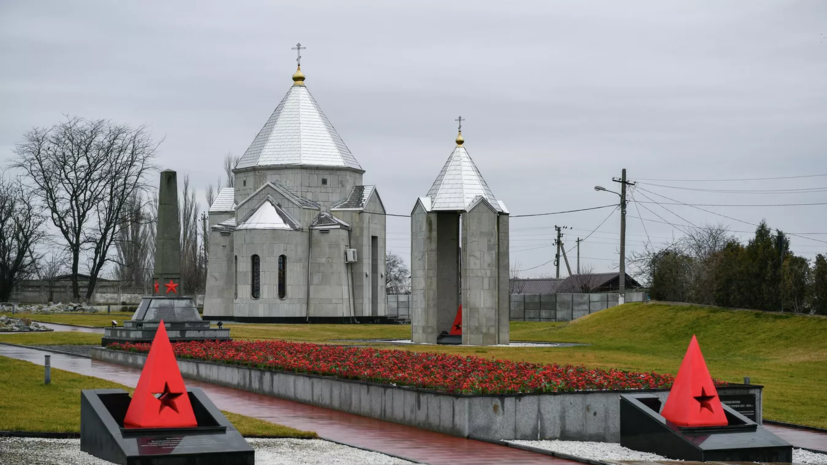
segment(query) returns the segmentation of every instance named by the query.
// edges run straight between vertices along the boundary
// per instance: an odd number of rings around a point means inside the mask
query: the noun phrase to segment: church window
[[[238,257],[234,255],[234,299],[238,299]]]
[[[260,297],[260,257],[257,255],[253,255],[251,259],[251,273],[252,277],[251,284],[251,294],[252,298],[257,299]]]
[[[246,180],[247,179],[243,180],[243,186],[246,187]]]
[[[283,300],[286,296],[286,255],[280,255],[278,259],[278,297]]]
[[[328,182],[327,178],[322,178],[322,185],[325,186],[329,183]]]

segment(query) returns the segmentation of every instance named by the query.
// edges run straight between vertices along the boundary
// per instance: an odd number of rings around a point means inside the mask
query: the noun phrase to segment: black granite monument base
[[[447,331],[443,331],[437,338],[437,344],[442,345],[462,345],[462,335],[450,335]]]
[[[211,328],[209,321],[202,320],[192,299],[188,297],[153,297],[144,297],[132,319],[123,322],[123,327],[116,327],[106,328],[101,343],[104,347],[112,343],[151,343],[154,337],[161,320],[164,321],[170,342],[191,341],[230,341],[230,330]]]
[[[650,394],[623,394],[620,401],[621,445],[630,449],[658,454],[672,459],[692,461],[767,462],[792,462],[792,446],[788,443],[723,403],[729,426],[709,427],[680,427],[670,422],[659,414],[662,406],[658,397]]]
[[[172,428],[144,429],[124,428],[123,421],[131,399],[125,391],[117,389],[85,390],[81,391],[81,450],[102,459],[122,465],[222,465],[231,464],[254,465],[254,451],[240,434],[200,388],[192,388],[187,391],[199,426],[192,428]]]

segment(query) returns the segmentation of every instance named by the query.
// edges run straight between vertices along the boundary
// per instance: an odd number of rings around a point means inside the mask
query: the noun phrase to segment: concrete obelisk
[[[160,296],[180,296],[183,291],[181,283],[180,225],[178,205],[177,172],[170,170],[160,172],[160,180],[156,232],[156,240],[155,263],[153,277],[153,295]]]
[[[160,324],[163,320],[170,341],[230,340],[229,329],[211,328],[209,321],[203,321],[198,311],[194,297],[182,297],[181,274],[180,231],[176,171],[166,170],[160,173],[160,182],[158,198],[158,214],[156,228],[156,243],[155,264],[153,276],[153,294],[142,299],[131,320],[124,321],[122,329],[116,326],[105,329],[102,341],[103,346],[113,343],[151,343]]]

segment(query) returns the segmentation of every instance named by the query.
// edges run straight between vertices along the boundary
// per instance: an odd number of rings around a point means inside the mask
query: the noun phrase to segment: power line
[[[819,192],[827,191],[827,187],[804,188],[786,189],[719,189],[697,188],[684,187],[640,182],[640,184],[657,187],[671,189],[702,192],[718,193],[737,194],[797,194]]]
[[[803,203],[777,204],[691,204],[680,202],[675,203],[663,202],[654,202],[638,201],[638,203],[656,203],[660,205],[678,205],[694,207],[772,207],[781,207],[804,206],[820,206],[827,205],[827,202]],[[643,190],[652,193],[654,192],[640,188]]]
[[[553,212],[532,214],[514,215],[509,216],[512,218],[529,217],[543,216],[563,214],[570,213],[586,211],[594,210],[612,207],[617,207],[618,206],[615,204],[579,209],[572,210]]]
[[[715,212],[701,208],[697,205],[686,204],[675,199],[670,198],[660,194],[641,188],[640,189],[671,201],[676,202],[683,205],[692,207],[702,211],[726,218],[735,221],[751,225],[752,226],[757,227],[758,225]],[[787,235],[809,240],[817,242],[827,243],[827,241],[812,238],[801,235],[794,233],[786,233]]]
[[[792,176],[776,177],[754,178],[744,178],[722,179],[644,179],[640,179],[640,181],[678,182],[730,182],[753,181],[779,180],[788,179],[795,179],[819,177],[827,177],[827,174],[816,174],[814,175],[802,175]]]
[[[614,213],[620,207],[617,205],[610,205],[615,207],[605,219],[584,239],[584,241],[589,237],[603,225]],[[530,268],[519,270],[522,271],[530,271],[539,268],[548,264],[554,261],[556,259],[552,259],[542,264]],[[567,252],[567,253],[574,249],[574,247]]]
[[[531,217],[555,215],[579,212],[595,210],[612,207],[616,207],[615,203],[609,205],[599,206],[586,208],[562,211],[516,215],[508,215],[512,218]],[[360,213],[384,216],[411,218],[411,215],[407,215],[386,213],[362,211]]]
[[[641,193],[641,195],[658,205],[665,210],[685,222],[691,224],[694,228],[698,228],[699,227],[690,221],[675,213],[668,209],[660,203],[649,197],[644,193]]]
[[[641,224],[646,234],[647,239],[648,243],[652,243],[650,238],[644,222],[642,221],[642,217],[639,216],[639,219],[641,219]],[[630,192],[632,199],[633,203],[635,200],[634,195],[634,190],[633,188],[631,192]],[[635,202],[635,206],[636,210],[640,216],[640,211],[637,203]]]

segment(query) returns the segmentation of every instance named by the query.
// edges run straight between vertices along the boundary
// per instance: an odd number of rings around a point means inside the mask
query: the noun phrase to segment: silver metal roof
[[[311,229],[332,229],[336,228],[345,229],[350,229],[349,224],[342,220],[326,212],[322,212],[314,218],[311,224]]]
[[[348,210],[352,209],[357,210],[363,210],[367,204],[374,189],[374,185],[358,185],[353,187],[348,195],[348,197],[334,204],[331,208],[331,210]]]
[[[362,169],[360,165],[345,144],[308,90],[304,85],[294,85],[290,89],[242,157],[236,167],[237,169],[258,166],[301,165],[343,167]]]
[[[213,203],[209,208],[209,212],[213,213],[228,212],[234,212],[236,205],[234,199],[234,188],[230,187],[224,187],[226,188],[221,188]]]
[[[276,229],[293,230],[298,229],[298,224],[283,210],[269,199],[267,199],[245,220],[235,228],[238,230],[251,229]]]
[[[470,157],[464,146],[457,146],[442,169],[427,195],[431,200],[430,210],[452,210],[463,211],[467,209],[476,196],[482,196],[498,211],[502,211],[500,205]]]

